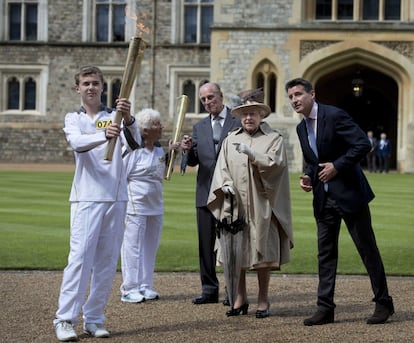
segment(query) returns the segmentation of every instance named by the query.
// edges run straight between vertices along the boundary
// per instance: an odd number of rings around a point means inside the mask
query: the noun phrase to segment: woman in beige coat
[[[256,91],[244,93],[242,105],[233,108],[232,113],[235,117],[240,117],[242,127],[232,131],[224,141],[217,163],[211,186],[208,206],[216,219],[220,220],[220,216],[223,206],[225,196],[230,193],[238,195],[245,215],[246,226],[243,233],[242,266],[236,300],[232,308],[225,313],[229,316],[247,314],[248,304],[246,285],[246,270],[256,270],[258,275],[258,304],[256,314],[256,318],[264,318],[269,316],[269,309],[268,292],[271,270],[279,270],[282,264],[289,262],[290,258],[290,250],[293,246],[289,180],[286,151],[283,138],[279,132],[272,130],[268,124],[262,120],[270,114],[270,108],[261,102],[262,93]]]

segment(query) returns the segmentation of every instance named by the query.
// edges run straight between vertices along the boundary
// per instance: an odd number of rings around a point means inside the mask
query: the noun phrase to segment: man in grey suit
[[[200,99],[209,116],[201,120],[194,125],[193,130],[192,137],[182,140],[181,146],[184,152],[188,154],[187,164],[190,166],[198,166],[196,193],[196,207],[199,247],[199,252],[200,274],[202,289],[201,295],[192,300],[194,304],[218,303],[219,283],[216,274],[216,258],[214,250],[216,235],[215,231],[214,218],[207,207],[207,200],[218,154],[223,140],[227,136],[228,132],[241,125],[239,120],[231,116],[229,108],[223,104],[223,94],[218,84],[209,82],[202,85],[199,91]]]

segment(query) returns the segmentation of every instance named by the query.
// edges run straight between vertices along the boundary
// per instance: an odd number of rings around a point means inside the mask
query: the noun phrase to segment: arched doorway
[[[390,168],[396,169],[396,162],[398,119],[398,84],[390,77],[366,66],[361,64],[355,63],[334,71],[319,78],[315,84],[316,98],[320,102],[337,106],[343,109],[349,113],[365,132],[369,130],[373,131],[375,136],[379,138],[381,132],[385,132],[390,140],[392,145],[392,154],[390,162]],[[359,90],[353,88],[359,86]]]

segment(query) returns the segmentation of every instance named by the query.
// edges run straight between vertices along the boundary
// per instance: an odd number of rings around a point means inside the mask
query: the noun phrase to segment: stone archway
[[[356,63],[337,70],[318,79],[315,85],[316,97],[321,102],[338,106],[348,112],[364,131],[372,130],[378,139],[382,131],[386,133],[391,142],[392,148],[392,154],[390,164],[391,169],[396,169],[398,118],[398,85],[392,78],[369,67]],[[353,91],[356,84],[359,88],[359,92]]]
[[[302,66],[304,70],[303,75],[315,85],[317,100],[338,106],[347,110],[364,130],[373,129],[378,136],[381,131],[385,131],[392,140],[393,151],[391,168],[405,172],[411,163],[411,158],[404,160],[407,138],[404,123],[409,122],[409,115],[406,104],[410,97],[409,91],[410,79],[405,63],[397,53],[393,52],[395,59],[391,60],[390,54],[385,55],[383,48],[369,43],[366,50],[357,45],[352,47],[348,44],[339,44],[327,49],[329,51],[319,51],[304,59]],[[361,78],[364,82],[361,97],[355,97],[352,92],[352,79]]]

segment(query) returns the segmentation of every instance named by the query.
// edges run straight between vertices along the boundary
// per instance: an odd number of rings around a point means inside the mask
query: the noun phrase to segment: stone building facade
[[[134,13],[146,14],[138,17],[150,30],[142,36],[149,42],[130,98],[135,112],[144,107],[152,107],[161,111],[165,125],[166,136],[171,135],[177,98],[182,94],[190,95],[190,103],[183,131],[190,134],[193,123],[205,116],[198,100],[198,86],[207,80],[218,82],[223,89],[227,103],[231,104],[232,96],[242,90],[260,86],[264,87],[266,100],[273,112],[267,120],[287,138],[291,171],[301,171],[302,158],[295,128],[301,118],[291,110],[283,85],[290,79],[299,76],[309,79],[315,86],[318,100],[342,107],[348,111],[364,130],[373,130],[377,137],[383,131],[387,133],[393,145],[392,168],[403,173],[414,173],[414,95],[414,4],[412,0],[345,1],[291,0],[220,0],[212,1],[156,0],[152,1],[118,0],[97,1],[93,0],[30,0],[3,0],[0,4],[0,78],[2,84],[0,94],[0,162],[73,162],[72,154],[64,139],[62,128],[65,113],[81,106],[79,97],[73,89],[74,81],[73,77],[79,66],[92,63],[103,69],[108,85],[108,98],[110,102],[112,85],[116,85],[122,77],[130,37],[136,34]],[[37,6],[37,39],[11,38],[10,9],[16,4],[29,13],[34,2]],[[98,40],[98,8],[101,4],[110,10],[118,8],[109,20],[119,21],[119,8],[127,5],[123,39]],[[22,93],[35,83],[37,89],[34,109],[10,108],[9,87],[19,83]],[[116,34],[116,24],[113,33],[109,27],[109,36]]]

